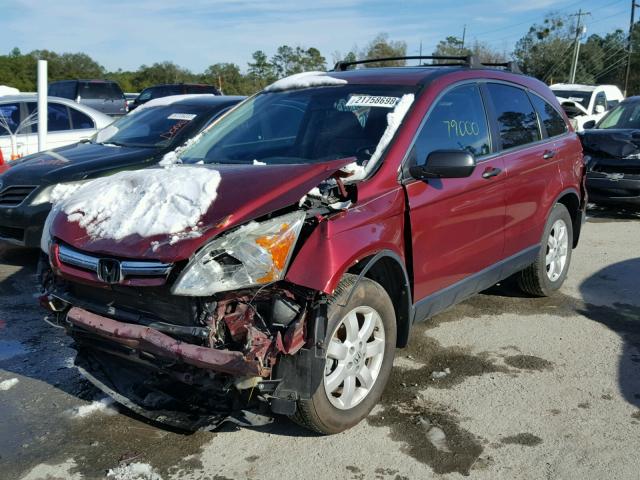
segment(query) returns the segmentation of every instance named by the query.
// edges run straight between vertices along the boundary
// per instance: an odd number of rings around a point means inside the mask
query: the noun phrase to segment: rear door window
[[[76,82],[72,81],[66,82],[61,82],[50,85],[49,88],[48,95],[71,99],[75,100],[76,96]]]
[[[468,84],[454,88],[439,99],[431,111],[417,138],[415,148],[416,164],[420,165],[425,163],[429,154],[438,150],[465,150],[477,157],[481,157],[491,153],[491,144],[487,118],[478,86],[474,84]]]
[[[49,102],[48,105],[48,132],[52,132],[67,131],[71,129],[69,110],[67,106],[62,104]],[[33,102],[27,103],[29,115],[32,115],[37,109],[37,103]],[[31,126],[31,133],[37,133],[38,129],[37,120]]]
[[[503,150],[513,148],[535,142],[541,139],[541,135],[535,110],[532,105],[526,92],[520,88],[502,84],[488,83],[487,88],[496,118],[500,142]]]
[[[7,136],[16,132],[20,123],[20,105],[19,101],[14,103],[8,103],[0,104],[0,136]]]
[[[553,106],[543,99],[535,94],[531,94],[530,97],[537,113],[541,124],[546,132],[547,137],[552,137],[564,134],[568,131],[568,129],[564,119]]]

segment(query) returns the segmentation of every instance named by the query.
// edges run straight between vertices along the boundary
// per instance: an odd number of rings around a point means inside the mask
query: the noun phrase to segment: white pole
[[[38,102],[37,110],[38,112],[37,118],[38,122],[38,151],[42,151],[46,149],[46,143],[48,127],[48,100],[47,95],[48,91],[47,72],[47,60],[38,60],[37,71],[37,80]]]

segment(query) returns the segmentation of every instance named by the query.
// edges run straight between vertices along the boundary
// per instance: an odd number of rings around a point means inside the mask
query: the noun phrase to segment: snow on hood
[[[387,126],[377,146],[375,151],[364,167],[356,163],[352,163],[342,168],[342,171],[353,174],[344,180],[346,182],[352,182],[364,179],[371,173],[379,162],[383,153],[388,146],[402,122],[413,102],[416,97],[412,94],[404,94],[396,105],[392,112],[387,114]]]
[[[263,90],[266,92],[272,92],[321,86],[330,86],[343,85],[349,83],[345,80],[332,77],[325,72],[315,71],[305,72],[292,75],[279,80],[268,86]]]
[[[52,193],[53,209],[51,215],[61,211],[65,213],[69,222],[77,222],[91,238],[98,238],[120,240],[131,235],[146,237],[163,234],[178,234],[186,231],[189,236],[198,236],[198,222],[207,211],[216,198],[221,176],[217,170],[193,166],[183,166],[179,168],[173,167],[120,172],[111,176],[97,179],[75,187],[56,187]]]

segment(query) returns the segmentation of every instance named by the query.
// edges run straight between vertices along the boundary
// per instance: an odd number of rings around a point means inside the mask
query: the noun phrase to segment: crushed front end
[[[215,238],[188,260],[173,263],[125,258],[82,251],[52,236],[41,273],[44,290],[40,303],[50,311],[48,321],[65,328],[77,349],[76,366],[92,383],[122,404],[147,418],[186,430],[211,429],[228,420],[243,425],[260,425],[271,421],[271,413],[290,415],[295,413],[297,400],[309,398],[323,379],[326,317],[325,294],[287,282],[284,273],[298,243],[331,213],[317,200],[309,199],[306,211],[301,209],[242,226]],[[269,258],[261,258],[266,250]]]
[[[581,136],[585,154],[589,160],[587,166],[587,188],[590,201],[600,205],[625,206],[637,209],[640,208],[640,135],[638,131],[620,130],[595,129],[585,131]]]

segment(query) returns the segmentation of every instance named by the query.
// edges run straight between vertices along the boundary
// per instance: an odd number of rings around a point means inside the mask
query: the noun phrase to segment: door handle
[[[557,152],[554,150],[548,150],[544,152],[543,157],[545,160],[551,159],[555,156]]]
[[[487,179],[489,179],[498,175],[503,171],[499,168],[495,168],[489,167],[482,174],[482,178]]]

